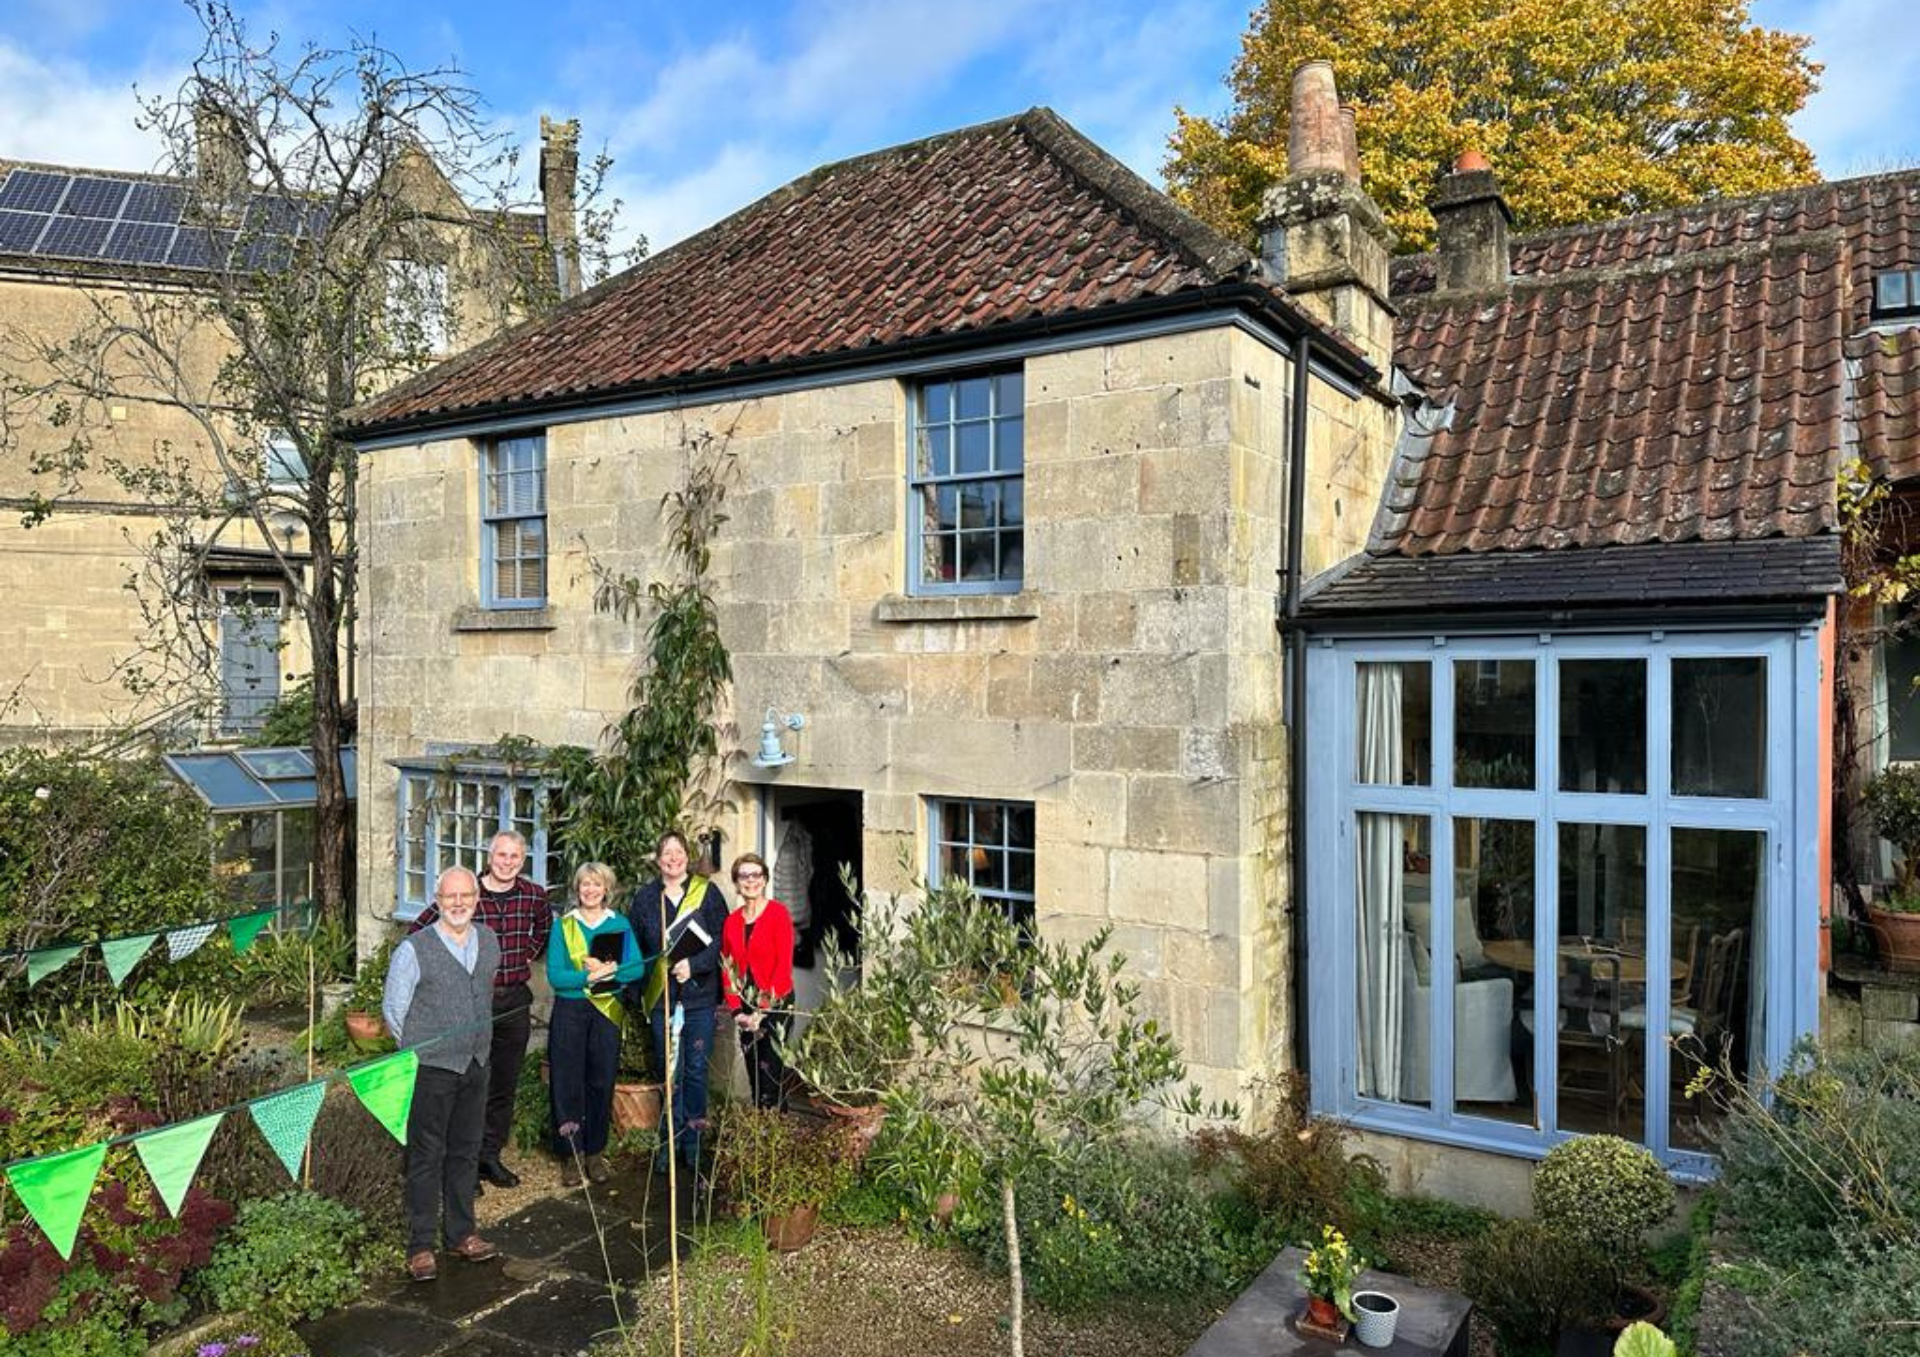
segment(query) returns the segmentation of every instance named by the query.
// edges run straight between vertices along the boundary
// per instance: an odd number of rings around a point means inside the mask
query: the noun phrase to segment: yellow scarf
[[[644,1005],[650,1010],[661,1003],[665,993],[671,964],[670,957],[672,948],[669,938],[671,927],[699,907],[709,883],[705,876],[693,875],[688,878],[684,894],[673,919],[663,931],[660,954],[649,973],[644,992]]]
[[[573,914],[569,913],[561,918],[562,936],[569,962],[576,969],[585,971],[589,953],[588,937],[585,928]],[[624,1029],[624,1010],[615,993],[596,994],[589,985],[585,992],[587,999],[618,1028]]]

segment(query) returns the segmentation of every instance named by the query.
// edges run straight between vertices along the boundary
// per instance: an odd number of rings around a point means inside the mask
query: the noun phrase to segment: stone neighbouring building
[[[135,468],[183,459],[216,478],[220,473],[195,416],[163,400],[154,384],[129,380],[100,405],[92,467],[74,478],[35,468],[36,460],[56,456],[75,428],[50,424],[41,411],[0,431],[0,593],[9,603],[0,620],[0,744],[94,743],[135,727],[175,742],[236,733],[258,718],[273,698],[310,669],[305,627],[287,612],[285,585],[257,525],[242,513],[197,537],[210,608],[220,610],[217,662],[228,660],[219,712],[185,712],[163,695],[137,696],[118,677],[152,626],[129,582],[143,571],[166,506],[146,501],[98,464],[109,457]],[[4,361],[15,359],[21,343],[67,342],[132,295],[148,302],[203,285],[211,265],[189,219],[203,180],[0,160],[0,327],[14,337]],[[451,261],[449,352],[477,342],[507,322],[475,281],[482,263],[463,254],[456,222],[475,215],[433,165],[418,157],[405,166],[407,200],[432,206],[435,259]],[[546,124],[542,187],[553,190],[545,213],[516,214],[506,228],[530,250],[544,252],[546,240],[572,238],[575,124]],[[209,390],[232,341],[218,327],[201,321],[185,331],[178,349],[190,383]],[[244,174],[245,148],[221,146],[218,116],[201,112],[204,173]],[[289,515],[276,545],[297,561],[308,555],[297,521]],[[41,370],[13,362],[8,376],[32,383]],[[571,272],[557,284],[577,292],[577,262],[560,250]],[[255,208],[269,197],[255,188],[245,200]]]
[[[781,849],[784,813],[837,804],[858,829],[813,849],[854,863],[872,890],[900,889],[899,857],[935,873],[962,861],[1051,938],[1077,938],[1105,925],[1212,1093],[1243,1096],[1247,1078],[1288,1069],[1294,1014],[1287,844],[1289,760],[1275,591],[1284,567],[1295,353],[1312,345],[1301,551],[1312,573],[1363,547],[1399,420],[1377,380],[1386,360],[1385,242],[1344,263],[1378,220],[1314,236],[1320,217],[1366,207],[1347,158],[1295,178],[1274,216],[1306,278],[1296,301],[1263,264],[1191,219],[1048,112],[1042,110],[820,169],[542,321],[403,386],[358,420],[366,489],[361,755],[363,938],[421,903],[434,873],[504,823],[531,829],[543,863],[541,824],[501,767],[470,766],[458,791],[430,790],[452,750],[509,735],[591,745],[625,702],[640,629],[594,614],[591,560],[646,579],[662,573],[660,499],[681,484],[689,443],[712,433],[739,467],[710,577],[736,674],[727,726],[738,812],[724,828],[726,852]],[[1019,410],[997,410],[998,438],[1019,440],[1017,544],[1002,544],[993,588],[913,572],[928,549],[913,459],[932,407],[977,374],[1019,378]],[[483,479],[491,448],[531,436],[544,450],[547,583],[538,599],[489,600]],[[766,711],[804,714],[789,767],[762,770],[749,760]]]

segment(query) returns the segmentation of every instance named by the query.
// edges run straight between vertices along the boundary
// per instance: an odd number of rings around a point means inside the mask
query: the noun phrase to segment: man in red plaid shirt
[[[501,955],[492,993],[494,1019],[488,1068],[488,1092],[479,1173],[484,1181],[506,1189],[518,1185],[520,1179],[502,1162],[501,1154],[510,1137],[517,1088],[530,1037],[532,992],[529,983],[533,965],[544,957],[553,916],[546,889],[520,875],[527,856],[527,841],[518,832],[504,831],[490,840],[487,869],[479,878],[479,900],[475,918],[488,926],[498,938]],[[435,923],[438,909],[431,905],[412,925],[416,932]]]

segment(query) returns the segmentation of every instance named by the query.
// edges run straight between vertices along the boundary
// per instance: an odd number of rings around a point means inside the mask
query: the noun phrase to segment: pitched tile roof
[[[1375,526],[1374,554],[1421,555],[1589,548],[1636,543],[1806,537],[1835,530],[1834,478],[1841,461],[1857,454],[1894,478],[1920,475],[1920,331],[1871,328],[1872,279],[1884,268],[1920,266],[1920,173],[1906,171],[1514,238],[1510,286],[1492,293],[1436,293],[1433,255],[1395,261],[1392,286],[1400,309],[1397,360],[1452,416],[1428,436],[1405,438]]]
[[[1218,295],[1223,285],[1305,326],[1313,322],[1278,290],[1258,281],[1250,254],[1189,216],[1045,108],[821,167],[541,318],[511,331],[401,387],[349,418],[360,430],[383,429],[498,408],[573,406],[669,383],[743,379],[812,361],[860,359],[923,340],[971,336],[1014,322],[1080,318],[1125,304]]]

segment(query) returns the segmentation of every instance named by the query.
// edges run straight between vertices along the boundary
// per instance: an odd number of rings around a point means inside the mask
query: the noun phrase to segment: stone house
[[[133,468],[183,461],[222,483],[204,431],[155,381],[129,375],[99,409],[91,468],[75,477],[54,467],[76,428],[32,409],[0,430],[0,593],[9,603],[0,619],[0,743],[85,744],[134,727],[174,743],[242,734],[309,665],[304,627],[288,624],[286,590],[275,550],[304,570],[310,552],[298,520],[288,514],[270,544],[250,513],[208,519],[186,546],[202,560],[203,609],[217,615],[207,702],[136,696],[118,678],[154,624],[129,583],[150,566],[150,544],[167,511],[101,467],[108,457]],[[227,266],[220,250],[263,250],[302,231],[308,209],[245,181],[246,152],[230,125],[204,108],[198,117],[199,165],[190,178],[0,160],[0,323],[8,378],[31,385],[40,374],[31,350],[40,345],[69,343],[107,312],[192,293]],[[401,167],[404,199],[434,218],[417,260],[393,260],[421,296],[445,298],[445,315],[424,318],[429,347],[447,353],[478,341],[507,321],[480,280],[485,263],[462,254],[459,223],[477,216],[429,161],[416,156]],[[545,212],[517,214],[500,225],[529,252],[571,257],[549,243],[571,239],[576,126],[552,124],[542,155]],[[183,385],[207,389],[233,340],[220,326],[181,322],[177,357]],[[298,494],[302,473],[295,450],[269,433],[260,457],[263,495]],[[215,226],[200,224],[209,202],[223,202]],[[569,271],[555,286],[577,290],[577,276]]]
[[[516,823],[545,855],[537,786],[457,752],[511,735],[590,744],[625,699],[636,634],[592,611],[592,563],[652,578],[662,563],[657,509],[702,434],[723,438],[741,477],[710,576],[737,673],[730,714],[738,806],[722,848],[851,865],[872,889],[899,889],[898,853],[927,874],[958,873],[1053,937],[1107,926],[1211,1092],[1304,1069],[1318,1110],[1352,1120],[1407,1185],[1523,1204],[1527,1162],[1569,1133],[1611,1129],[1645,1141],[1681,1174],[1703,1172],[1710,1107],[1686,1090],[1695,1055],[1770,1064],[1820,1022],[1838,546],[1834,483],[1846,455],[1900,456],[1891,428],[1912,428],[1906,339],[1862,308],[1913,212],[1905,180],[1861,182],[1518,238],[1488,166],[1470,159],[1440,185],[1438,253],[1394,262],[1326,66],[1296,78],[1287,179],[1268,196],[1257,257],[1212,234],[1044,109],[821,168],[547,317],[431,371],[356,416],[368,492],[361,782],[363,922],[417,910],[436,871]],[[523,522],[547,545],[534,579],[493,566]],[[763,717],[793,761],[753,761]],[[788,897],[829,893],[789,860]]]

